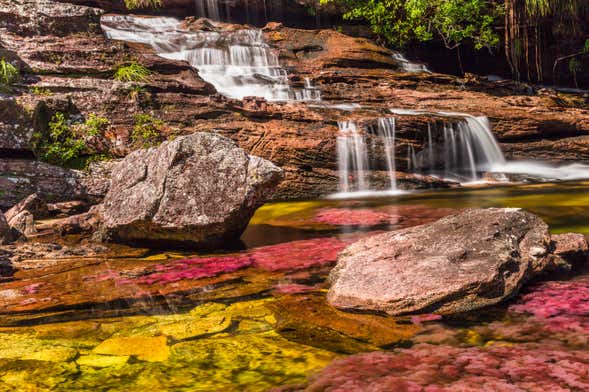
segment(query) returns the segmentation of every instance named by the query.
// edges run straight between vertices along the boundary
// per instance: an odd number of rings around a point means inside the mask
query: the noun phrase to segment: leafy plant
[[[0,59],[0,84],[7,86],[10,86],[19,79],[20,75],[18,69],[4,58]]]
[[[53,115],[48,125],[48,131],[47,140],[42,141],[39,147],[40,158],[49,163],[59,165],[66,165],[73,160],[79,157],[86,146],[85,141],[73,135],[64,113],[58,112]]]
[[[145,148],[154,146],[160,143],[163,139],[162,132],[164,125],[163,121],[155,118],[148,114],[139,114],[135,116],[135,124],[131,135],[131,139],[134,145],[138,145]]]
[[[92,112],[86,120],[82,127],[85,131],[86,135],[92,137],[98,136],[102,134],[110,124],[109,120],[103,117],[98,116]]]
[[[148,69],[135,62],[131,62],[130,64],[121,66],[117,69],[114,75],[114,79],[121,82],[146,82],[149,80],[151,73]]]
[[[162,6],[163,4],[162,0],[124,0],[126,6],[129,10],[133,9],[142,8],[158,8]]]
[[[31,89],[31,93],[37,96],[50,96],[54,94],[49,90],[49,89],[36,86],[33,86]]]
[[[94,160],[93,156],[88,156],[88,150],[87,139],[101,135],[109,125],[109,121],[105,118],[90,114],[84,123],[71,124],[64,113],[58,111],[52,117],[48,124],[48,132],[44,135],[36,135],[37,141],[36,151],[41,160],[56,165],[75,167],[85,167],[89,161]]]

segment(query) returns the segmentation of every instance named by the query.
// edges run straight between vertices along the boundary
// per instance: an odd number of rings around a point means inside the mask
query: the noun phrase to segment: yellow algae
[[[171,259],[181,259],[186,257],[186,255],[181,253],[167,252],[169,253],[163,253],[151,255],[143,258],[143,260],[148,261],[163,261]]]
[[[179,340],[196,337],[203,335],[221,332],[227,329],[231,324],[231,318],[223,312],[217,312],[200,318],[195,317],[187,318],[183,320],[163,325],[158,330],[164,335],[169,336],[175,340]]]
[[[475,346],[480,346],[484,344],[484,340],[480,334],[473,330],[466,330],[464,340],[467,344]]]
[[[43,349],[30,353],[23,355],[20,359],[27,360],[34,360],[54,362],[66,362],[70,361],[75,358],[77,354],[77,350],[67,347],[53,347],[51,348]]]
[[[212,302],[208,302],[210,303],[205,303],[196,307],[189,312],[190,315],[195,316],[205,316],[214,312],[219,312],[223,311],[228,307],[225,305],[220,303]]]
[[[307,202],[294,202],[272,203],[267,204],[258,209],[250,221],[250,225],[265,224],[278,225],[291,225],[293,222],[287,219],[292,216],[296,216],[296,220],[301,220],[306,217],[310,217],[316,208],[321,206],[324,202],[309,201]],[[286,220],[283,222],[280,220]]]
[[[82,366],[86,366],[98,368],[115,367],[120,367],[126,364],[130,357],[128,356],[101,355],[95,355],[92,354],[88,355],[80,356],[76,361],[78,365]]]
[[[169,358],[170,350],[167,344],[167,340],[165,336],[153,337],[132,336],[130,337],[121,337],[109,338],[93,349],[93,352],[97,354],[113,355],[118,356],[135,356],[137,359],[149,362],[158,362],[165,361]]]
[[[262,319],[267,316],[272,314],[272,312],[267,306],[268,304],[273,302],[275,298],[268,298],[264,299],[261,299],[249,301],[238,302],[231,305],[227,308],[227,313],[230,314],[234,317],[246,317],[252,319],[257,318]]]
[[[262,390],[280,384],[282,380],[288,379],[290,383],[302,382],[308,374],[325,366],[338,355],[332,352],[291,342],[283,338],[274,331],[255,334],[247,334],[182,342],[172,346],[172,357],[174,361],[189,362],[192,367],[208,370],[208,382],[219,387],[226,387],[246,384],[252,390]]]

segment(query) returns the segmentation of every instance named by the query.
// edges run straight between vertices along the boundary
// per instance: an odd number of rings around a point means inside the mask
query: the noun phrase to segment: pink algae
[[[336,238],[318,238],[314,239],[297,241],[254,249],[251,254],[256,266],[268,271],[295,270],[302,269],[331,264],[336,262],[338,253],[343,250],[347,243]]]
[[[134,283],[154,284],[155,283],[171,283],[183,280],[193,280],[212,277],[225,273],[233,272],[252,265],[253,261],[248,255],[236,255],[238,256],[215,257],[188,259],[184,259],[166,264],[159,265],[155,267],[155,272],[150,274],[133,280]]]
[[[462,348],[421,344],[409,349],[392,352],[375,352],[355,355],[335,361],[310,380],[306,386],[285,388],[283,390],[293,391],[300,390],[310,391],[357,392],[413,391],[428,392],[478,391],[589,391],[589,353],[582,351],[564,351],[543,349],[535,345],[523,345],[511,347],[494,346],[487,348]]]
[[[393,215],[385,212],[381,212],[368,209],[355,209],[333,208],[329,208],[325,209],[321,209],[314,217],[314,221],[331,225],[342,226],[374,226],[382,224],[391,224],[398,223],[401,218],[397,215]]]
[[[304,240],[257,248],[250,251],[234,255],[184,259],[156,265],[140,277],[120,281],[120,283],[154,284],[159,283],[163,284],[176,282],[182,280],[193,280],[212,277],[233,272],[249,267],[256,267],[268,271],[292,271],[332,264],[337,261],[337,255],[348,243],[335,238],[318,238],[316,239]]]
[[[531,314],[539,321],[544,324],[546,329],[552,332],[565,332],[569,331],[589,333],[589,281],[585,280],[581,281],[549,282],[541,283],[532,287],[530,292],[521,296],[520,300],[515,304],[510,306],[508,310],[518,313]]]

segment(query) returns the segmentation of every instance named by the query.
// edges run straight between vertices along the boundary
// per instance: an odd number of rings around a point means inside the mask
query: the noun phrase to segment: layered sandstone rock
[[[536,93],[511,84],[490,82],[476,77],[460,78],[436,74],[403,73],[390,51],[366,39],[350,37],[332,30],[303,30],[270,23],[264,30],[265,39],[279,55],[293,88],[303,87],[307,77],[321,90],[325,104],[353,103],[360,105],[351,108],[309,105],[301,103],[270,103],[261,99],[231,100],[216,94],[213,86],[203,81],[187,63],[159,58],[150,47],[106,40],[98,27],[100,15],[104,10],[45,0],[39,2],[32,0],[0,0],[0,32],[2,36],[0,53],[22,68],[23,80],[14,88],[19,97],[2,98],[0,109],[3,119],[0,125],[0,150],[31,154],[33,131],[44,132],[53,113],[64,112],[73,123],[81,122],[91,114],[108,118],[110,125],[92,144],[92,153],[121,158],[138,147],[131,138],[136,115],[147,114],[163,122],[160,138],[202,131],[219,133],[234,140],[248,152],[274,162],[285,170],[285,178],[275,196],[280,199],[313,198],[337,191],[338,181],[336,157],[337,120],[355,120],[369,128],[376,118],[392,116],[388,109],[392,106],[432,111],[458,111],[488,116],[507,156],[519,159],[544,158],[557,162],[589,158],[585,136],[589,134],[589,110],[578,97],[557,93]],[[444,182],[411,174],[407,162],[410,148],[418,153],[426,147],[428,128],[441,123],[440,116],[397,116],[397,145],[395,153],[400,187],[408,189],[447,186]],[[130,59],[148,68],[151,73],[149,80],[138,84],[117,82],[111,78],[117,68]],[[369,155],[375,163],[374,187],[386,187],[387,181],[378,180],[385,165],[382,142],[368,134]],[[186,29],[211,28],[197,20],[186,20]],[[6,208],[36,190],[27,188],[27,192],[1,204]],[[113,2],[75,1],[79,4],[108,7]],[[233,25],[219,25],[217,30],[238,28]],[[69,17],[72,25],[63,25]]]

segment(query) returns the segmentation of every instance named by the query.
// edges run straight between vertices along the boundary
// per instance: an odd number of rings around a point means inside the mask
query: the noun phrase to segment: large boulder
[[[117,242],[158,246],[183,245],[194,247],[205,247],[223,244],[239,238],[256,209],[269,198],[282,177],[282,171],[270,162],[255,156],[250,156],[229,139],[211,133],[196,133],[163,143],[158,147],[133,152],[113,168],[110,188],[100,209],[101,233],[105,239]]]
[[[564,257],[567,252],[554,253],[556,247],[551,239],[547,226],[539,217],[519,209],[470,209],[459,214],[447,217],[433,223],[374,236],[359,241],[347,248],[340,254],[337,265],[330,275],[331,288],[327,297],[331,304],[342,309],[380,311],[395,315],[425,312],[448,314],[464,312],[495,304],[516,293],[524,282],[543,272],[560,267],[570,268]],[[586,251],[586,241],[575,238],[583,243],[577,248],[581,252]]]

